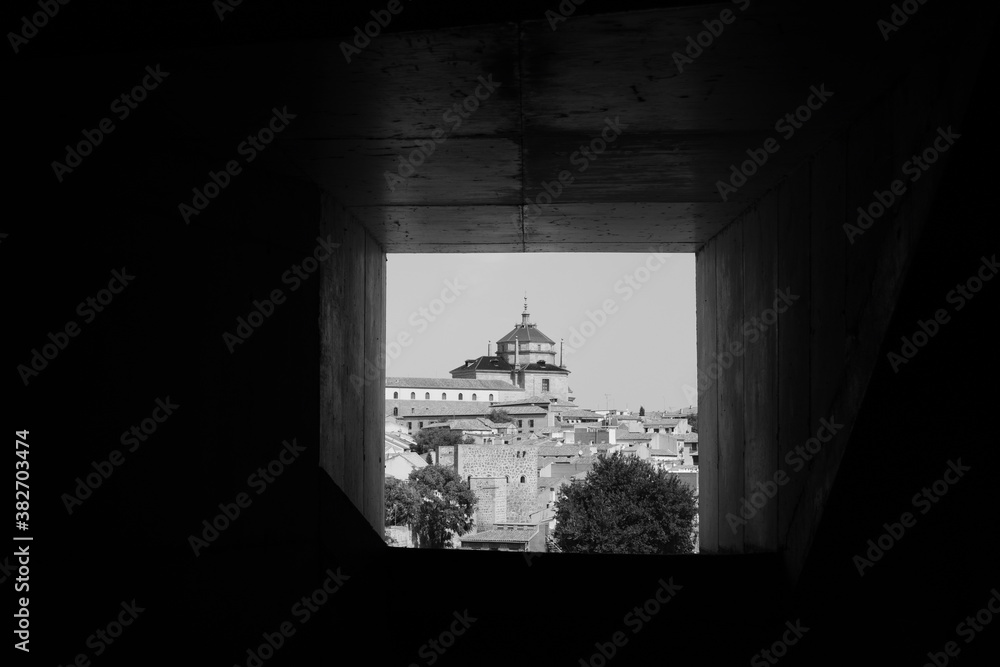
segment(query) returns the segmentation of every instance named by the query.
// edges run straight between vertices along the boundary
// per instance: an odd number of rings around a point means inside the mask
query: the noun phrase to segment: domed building
[[[517,417],[519,431],[523,437],[554,424],[551,410],[565,409],[573,399],[568,382],[569,371],[557,363],[556,343],[531,323],[526,302],[521,322],[497,341],[496,353],[469,359],[450,372],[451,378],[422,378],[386,377],[386,415],[403,421],[407,432],[414,433],[427,424],[442,421],[484,416],[495,406],[502,406]]]
[[[526,303],[521,322],[515,325],[513,329],[497,341],[497,350],[495,356],[485,356],[466,360],[465,364],[451,371],[452,377],[456,379],[503,379],[523,390],[526,396],[543,396],[569,402],[568,370],[558,365],[556,344],[530,321]]]

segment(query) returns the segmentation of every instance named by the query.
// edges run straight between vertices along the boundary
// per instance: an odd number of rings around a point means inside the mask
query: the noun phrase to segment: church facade
[[[530,322],[526,304],[521,322],[498,340],[495,354],[469,359],[450,371],[451,378],[414,378],[386,377],[385,398],[387,415],[401,419],[418,419],[429,424],[435,418],[486,416],[494,403],[509,403],[532,397],[542,397],[563,403],[574,400],[568,383],[569,370],[558,365],[556,343]]]

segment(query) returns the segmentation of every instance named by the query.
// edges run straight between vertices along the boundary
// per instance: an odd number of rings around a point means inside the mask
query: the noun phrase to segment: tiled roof
[[[660,419],[658,420],[652,420],[644,422],[643,425],[645,427],[661,427],[665,426],[669,427],[678,426],[680,419]]]
[[[468,360],[465,364],[454,369],[450,373],[475,370],[482,371],[490,371],[509,372],[514,369],[503,357],[499,357],[495,356],[482,356],[475,359]]]
[[[548,412],[545,408],[537,406],[513,406],[503,409],[510,415],[524,415],[528,414],[535,415],[543,415]]]
[[[571,372],[557,365],[553,364],[538,362],[532,362],[524,365],[524,369],[531,371],[544,372],[548,371],[553,372],[559,372],[568,374]]]
[[[552,444],[545,444],[539,446],[538,456],[558,457],[577,456],[583,447],[571,444],[556,445]]]
[[[424,408],[425,407],[416,408],[414,413],[399,416],[402,421],[412,421],[418,417],[448,417],[461,415],[471,417],[484,416],[489,410],[475,405],[447,407],[449,406],[432,406]],[[433,403],[431,400],[427,403]]]
[[[653,434],[645,433],[627,433],[625,434],[616,435],[616,439],[619,441],[651,441]]]
[[[384,435],[385,443],[388,444],[395,444],[403,447],[408,449],[410,446],[410,439],[405,439],[395,434],[387,433]]]
[[[452,430],[474,430],[479,431],[492,430],[492,427],[483,422],[487,420],[477,419],[459,419],[450,421],[449,420],[448,424]]]
[[[491,403],[491,407],[515,406],[520,405],[541,404],[548,405],[552,402],[549,397],[542,395],[533,395],[521,399],[499,402],[495,402]]]
[[[519,387],[507,382],[499,380],[486,380],[445,378],[423,378],[387,377],[385,387],[416,388],[461,389],[488,389],[512,391],[522,391]]]
[[[686,434],[675,434],[674,437],[679,440],[685,442],[699,442],[698,433],[688,433]]]
[[[466,536],[460,538],[462,542],[516,542],[520,543],[529,542],[531,538],[538,533],[538,527],[530,528],[497,528]]]
[[[576,408],[559,412],[558,415],[562,418],[589,418],[600,419],[601,415],[592,411],[580,408]]]
[[[519,324],[514,329],[504,336],[496,341],[498,343],[512,342],[517,340],[523,343],[527,342],[536,343],[547,343],[554,344],[554,341],[548,337],[539,330],[535,326],[530,324],[526,326]]]
[[[425,459],[412,452],[403,452],[401,453],[391,453],[386,456],[386,463],[397,458],[401,458],[416,468],[421,468],[429,465]]]

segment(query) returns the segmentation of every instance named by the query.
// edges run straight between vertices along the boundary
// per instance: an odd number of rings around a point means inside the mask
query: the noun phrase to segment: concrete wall
[[[930,201],[948,163],[948,153],[913,183],[885,215],[859,237],[850,238],[845,226],[856,224],[859,206],[869,206],[875,190],[884,191],[899,177],[903,163],[935,142],[941,127],[960,126],[964,102],[954,96],[976,74],[964,70],[959,56],[914,65],[912,73],[875,101],[848,127],[697,252],[701,552],[710,553],[784,552],[790,577],[796,577],[817,527],[862,398]],[[801,471],[791,471],[785,456],[819,432],[824,418],[846,425]],[[742,499],[783,469],[791,479],[751,520],[740,516]],[[932,85],[918,76],[922,68],[942,72]],[[755,336],[747,333],[757,322],[767,324]]]
[[[319,232],[341,245],[322,266],[319,299],[320,363],[320,465],[343,491],[379,535],[383,533],[385,334],[385,254],[382,248],[345,208],[329,196],[323,198]]]

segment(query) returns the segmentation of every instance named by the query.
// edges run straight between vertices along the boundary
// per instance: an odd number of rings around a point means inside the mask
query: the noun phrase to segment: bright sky
[[[389,254],[387,269],[387,376],[450,378],[449,371],[478,356],[496,352],[496,341],[520,322],[526,291],[531,322],[557,344],[563,339],[563,365],[570,370],[569,383],[578,406],[593,409],[606,408],[659,410],[696,404],[696,377],[695,263],[693,254],[613,253],[564,253],[442,254]]]

